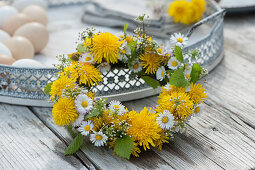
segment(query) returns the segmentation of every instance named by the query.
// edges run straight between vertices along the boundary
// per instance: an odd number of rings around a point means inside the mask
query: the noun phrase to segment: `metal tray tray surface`
[[[45,65],[45,68],[22,68],[0,65],[0,102],[22,105],[39,106],[49,107],[53,105],[49,101],[49,97],[43,91],[45,84],[54,80],[57,72],[56,68],[52,68],[52,64],[57,62],[55,55],[66,54],[74,51],[78,33],[82,31],[86,27],[91,25],[82,23],[85,9],[86,11],[86,2],[80,1],[71,1],[59,0],[52,1],[48,0],[49,8],[48,7],[49,23],[47,27],[50,33],[50,40],[47,46],[41,53],[36,55],[35,59]],[[185,33],[190,37],[190,42],[184,50],[195,49],[199,49],[201,57],[199,62],[210,71],[216,67],[223,58],[223,51],[224,43],[223,38],[224,12],[213,0],[207,0],[207,15],[199,22],[187,28]],[[132,100],[146,97],[158,94],[161,90],[159,89],[154,90],[150,87],[141,79],[130,73],[129,69],[122,68],[113,70],[108,73],[104,74],[104,81],[94,89],[99,97],[106,97],[111,100],[114,99],[122,101]],[[97,29],[116,33],[121,31],[113,28],[96,26]],[[169,40],[157,38],[157,40],[163,43],[165,43]]]

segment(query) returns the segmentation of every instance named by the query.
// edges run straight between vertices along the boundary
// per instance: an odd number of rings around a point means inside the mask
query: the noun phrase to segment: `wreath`
[[[137,19],[141,24],[134,30],[132,35],[128,35],[126,31],[129,25],[125,24],[124,31],[117,36],[108,32],[96,32],[94,28],[88,28],[83,32],[79,34],[79,42],[76,51],[71,54],[58,56],[60,63],[54,66],[59,70],[57,79],[45,87],[45,93],[50,95],[50,100],[54,103],[52,111],[53,119],[56,125],[65,126],[74,138],[72,142],[65,151],[65,155],[69,155],[75,153],[82,146],[84,136],[88,137],[93,144],[97,147],[107,145],[111,148],[113,148],[113,152],[121,157],[129,159],[131,155],[138,157],[140,152],[149,149],[153,147],[161,149],[163,144],[173,139],[173,133],[178,132],[193,115],[200,112],[200,105],[207,96],[205,92],[205,88],[196,82],[202,77],[207,74],[206,70],[201,67],[196,61],[199,57],[199,51],[193,50],[184,53],[183,48],[189,39],[180,33],[173,34],[170,38],[171,43],[175,45],[171,48],[167,48],[163,45],[160,45],[145,33],[145,15],[137,17]],[[96,95],[91,88],[97,86],[103,79],[103,74],[117,67],[123,67],[128,68],[131,72],[141,78],[149,85],[154,88],[161,87],[162,90],[158,97],[157,105],[154,109],[145,107],[139,112],[133,110],[129,110],[119,101],[114,100],[109,102],[104,98],[96,99]]]

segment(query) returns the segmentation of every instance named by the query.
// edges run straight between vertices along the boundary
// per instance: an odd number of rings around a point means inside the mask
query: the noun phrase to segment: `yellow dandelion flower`
[[[186,93],[182,92],[174,92],[170,94],[172,95],[167,95],[161,96],[163,97],[158,100],[158,106],[155,110],[160,113],[163,113],[164,110],[168,110],[170,112],[174,115],[176,121],[181,121],[185,119],[188,116],[192,115],[193,111],[193,103],[189,96]]]
[[[163,141],[164,143],[168,143],[169,138],[163,130],[162,131],[160,134],[160,138],[158,139],[153,143],[155,143],[155,147],[156,147],[160,150],[162,150]]]
[[[91,38],[87,38],[83,43],[83,46],[86,47],[91,47],[92,45],[92,39]]]
[[[126,40],[128,44],[132,42],[133,40],[131,36],[126,36],[126,39],[124,40]]]
[[[79,52],[74,52],[76,53],[68,54],[68,56],[69,58],[75,61],[77,61],[81,55],[81,53]]]
[[[138,146],[138,143],[134,142],[134,147],[132,153],[133,156],[138,157],[139,157],[139,153],[141,153],[141,151]]]
[[[51,86],[51,90],[50,93],[51,97],[50,97],[51,99],[55,97],[56,96],[61,97],[62,93],[62,91],[68,87],[69,88],[74,88],[75,84],[74,85],[74,80],[65,75],[61,75],[58,79],[53,82]]]
[[[158,54],[154,53],[146,53],[144,54],[139,57],[141,61],[141,63],[143,66],[143,68],[147,68],[146,69],[145,73],[148,74],[155,74],[155,73],[160,66],[161,58]]]
[[[161,87],[162,91],[159,95],[159,96],[157,97],[162,98],[163,96],[170,95],[174,92],[181,92],[185,93],[185,88],[183,87],[177,87],[173,85],[168,84],[163,87]]]
[[[202,86],[204,85],[197,84],[193,84],[192,82],[191,87],[189,93],[190,98],[192,99],[195,104],[203,103],[203,101],[206,97],[207,99],[207,94],[205,92],[206,89]]]
[[[86,85],[90,87],[94,85],[92,84],[98,85],[98,82],[102,81],[102,76],[99,70],[92,65],[93,64],[87,63],[83,63],[79,62],[78,65],[79,65],[78,72],[80,80],[79,83],[82,84]]]
[[[153,145],[151,146],[155,147],[154,140],[156,140],[160,138],[161,127],[160,129],[160,127],[155,120],[156,120],[157,114],[153,113],[150,108],[149,111],[146,107],[139,113],[138,113],[134,111],[128,112],[129,116],[131,123],[130,121],[131,126],[128,131],[128,134],[132,136],[135,142],[136,140],[139,144],[139,145],[144,147],[144,150],[149,149],[150,149],[150,146],[148,145]]]
[[[121,43],[118,38],[114,35],[110,33],[106,32],[103,32],[93,37],[93,45],[91,49],[91,51],[94,56],[94,61],[99,64],[100,63],[102,63],[102,60],[105,59],[107,63],[117,63],[119,58],[118,54]]]
[[[79,62],[73,62],[73,64],[72,65],[65,68],[64,69],[64,74],[67,75],[76,81],[79,77],[78,71],[77,70],[78,64],[77,63]]]
[[[192,16],[194,20],[194,22],[196,22],[200,21],[203,14],[206,8],[205,9],[206,4],[205,0],[193,0],[191,1],[193,12],[193,16]]]
[[[53,121],[54,119],[55,124],[62,126],[68,125],[72,122],[73,122],[78,118],[78,114],[76,110],[75,109],[75,105],[73,99],[71,99],[64,97],[65,98],[60,98],[54,105],[52,111],[53,117]]]
[[[92,99],[93,101],[95,98],[95,93],[90,91],[86,94],[86,95]]]
[[[174,21],[175,23],[180,22],[184,24],[190,24],[194,21],[193,20],[192,16],[193,12],[191,3],[185,0],[177,0],[173,2],[172,2],[169,7],[168,12],[169,15],[174,18]]]

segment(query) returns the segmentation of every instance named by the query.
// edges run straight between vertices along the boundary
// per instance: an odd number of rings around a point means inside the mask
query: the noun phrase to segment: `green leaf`
[[[124,35],[126,38],[126,32],[128,27],[128,23],[127,22],[124,26]]]
[[[45,86],[44,91],[44,92],[46,95],[50,95],[51,89],[51,87],[53,83],[51,83],[53,82],[49,83]]]
[[[85,48],[82,44],[78,44],[77,49],[78,52],[84,53],[85,52]]]
[[[73,138],[75,138],[75,133],[72,129],[72,126],[70,125],[66,127],[68,128],[67,129],[69,133],[72,137]]]
[[[186,87],[188,85],[188,81],[185,79],[184,74],[184,69],[182,68],[180,68],[176,70],[171,76],[170,80],[170,84],[175,86],[178,87]]]
[[[73,154],[78,151],[78,150],[82,144],[83,142],[83,137],[80,132],[79,134],[78,132],[78,134],[74,139],[71,144],[67,147],[65,153],[63,154],[68,155],[69,155]]]
[[[156,88],[161,85],[160,84],[157,80],[156,80],[148,76],[145,76],[141,77],[147,84],[155,89]]]
[[[90,113],[91,114],[87,114],[85,118],[87,119],[92,117],[96,117],[103,114],[104,112],[107,99],[108,98],[104,98],[102,99],[101,99],[95,102],[95,104]]]
[[[117,155],[119,155],[121,157],[128,159],[130,159],[130,156],[133,150],[134,146],[133,142],[133,138],[128,136],[126,136],[122,138],[119,138],[116,140],[114,148]]]
[[[176,55],[177,60],[181,62],[182,63],[184,63],[183,54],[182,55],[182,50],[179,46],[175,46],[174,53],[175,57]]]
[[[199,79],[202,69],[202,68],[199,64],[195,63],[194,63],[192,67],[191,76],[190,74],[191,78],[191,82],[196,83]]]

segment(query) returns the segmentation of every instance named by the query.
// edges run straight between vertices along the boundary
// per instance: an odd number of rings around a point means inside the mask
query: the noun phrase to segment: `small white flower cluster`
[[[176,33],[170,37],[170,42],[175,44],[175,45],[180,47],[183,48],[186,44],[188,40],[189,39],[180,33]],[[181,64],[177,59],[177,58],[173,56],[172,55],[168,61],[167,66],[167,67],[172,70],[176,70]],[[167,74],[166,73],[165,67],[162,66],[157,70],[156,75],[156,79],[160,81],[163,81]],[[171,52],[167,51],[167,49],[163,46],[160,47],[161,51],[158,53],[162,55],[171,54]],[[186,69],[186,66],[185,69],[185,78],[188,79],[189,79],[192,67],[187,67],[191,69]],[[168,78],[170,78],[169,76]]]
[[[81,132],[82,135],[86,136],[90,134],[90,139],[92,143],[96,146],[105,146],[103,145],[107,143],[108,136],[113,137],[117,135],[117,133],[120,137],[124,136],[129,127],[129,125],[126,121],[122,121],[119,125],[121,128],[121,130],[117,132],[115,127],[112,124],[110,127],[106,128],[105,127],[106,131],[104,134],[102,131],[96,132],[93,129],[94,125],[93,124],[90,120],[86,121],[83,121],[84,119],[85,114],[89,112],[93,106],[92,101],[87,95],[78,95],[75,101],[77,110],[80,114],[80,115],[77,120],[80,120],[81,122],[79,125],[78,131]],[[116,114],[122,114],[126,112],[126,110],[124,106],[118,101],[114,100],[110,102],[108,107],[110,111]]]

